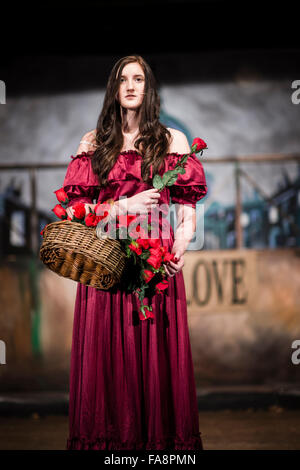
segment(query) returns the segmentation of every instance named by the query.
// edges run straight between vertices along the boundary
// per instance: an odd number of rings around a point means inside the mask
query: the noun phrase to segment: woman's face
[[[130,63],[125,66],[122,71],[120,81],[119,92],[118,94],[120,105],[125,108],[130,109],[136,109],[141,106],[144,97],[145,79],[145,75],[143,69],[139,63],[135,62],[134,63]],[[132,97],[127,95],[134,95]]]

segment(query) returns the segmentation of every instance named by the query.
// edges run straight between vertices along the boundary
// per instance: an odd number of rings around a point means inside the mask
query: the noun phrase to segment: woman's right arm
[[[145,214],[151,211],[152,208],[157,207],[158,202],[160,197],[160,194],[156,188],[152,188],[141,192],[129,198],[122,199],[115,201],[109,211],[111,216],[131,214]],[[97,204],[87,203],[85,204],[86,214],[89,213],[89,207],[94,211]],[[74,210],[72,207],[66,209],[69,216],[72,217]]]
[[[83,135],[83,136],[80,141],[79,145],[76,152],[76,156],[81,154],[84,152],[88,152],[92,150],[94,151],[97,146],[96,145],[96,129],[90,131]],[[96,205],[96,204],[89,203],[85,203],[86,213],[89,213],[89,208],[94,209]],[[72,207],[67,207],[66,211],[69,217],[72,217],[74,211]]]

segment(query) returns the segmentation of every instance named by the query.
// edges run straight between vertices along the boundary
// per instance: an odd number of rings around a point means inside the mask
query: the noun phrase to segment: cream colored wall
[[[185,259],[184,274],[187,296],[189,326],[196,380],[198,385],[205,383],[264,383],[294,381],[300,381],[300,367],[291,363],[292,341],[300,338],[300,249],[283,249],[281,250],[241,250],[219,251],[187,252]]]

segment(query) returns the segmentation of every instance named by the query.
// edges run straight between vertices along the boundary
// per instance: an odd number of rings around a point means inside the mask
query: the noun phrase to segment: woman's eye
[[[136,80],[143,81],[143,78],[139,77],[137,78],[136,79]],[[122,78],[121,77],[120,82],[122,82],[126,79]]]

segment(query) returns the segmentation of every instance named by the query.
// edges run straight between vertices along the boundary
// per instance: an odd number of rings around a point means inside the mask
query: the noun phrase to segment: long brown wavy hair
[[[135,141],[134,147],[142,157],[141,177],[144,182],[151,184],[150,173],[150,164],[152,167],[154,176],[162,168],[166,153],[167,153],[171,136],[170,132],[164,125],[159,122],[160,106],[160,98],[158,94],[156,80],[150,67],[146,61],[139,55],[134,54],[119,59],[112,68],[108,81],[102,110],[98,118],[96,133],[96,141],[97,147],[92,157],[92,167],[95,174],[98,175],[100,187],[107,185],[107,177],[110,171],[116,162],[123,145],[121,106],[116,97],[119,90],[121,73],[125,65],[129,63],[136,62],[140,64],[143,69],[145,76],[144,98],[139,110],[140,114],[139,133],[142,136]]]

